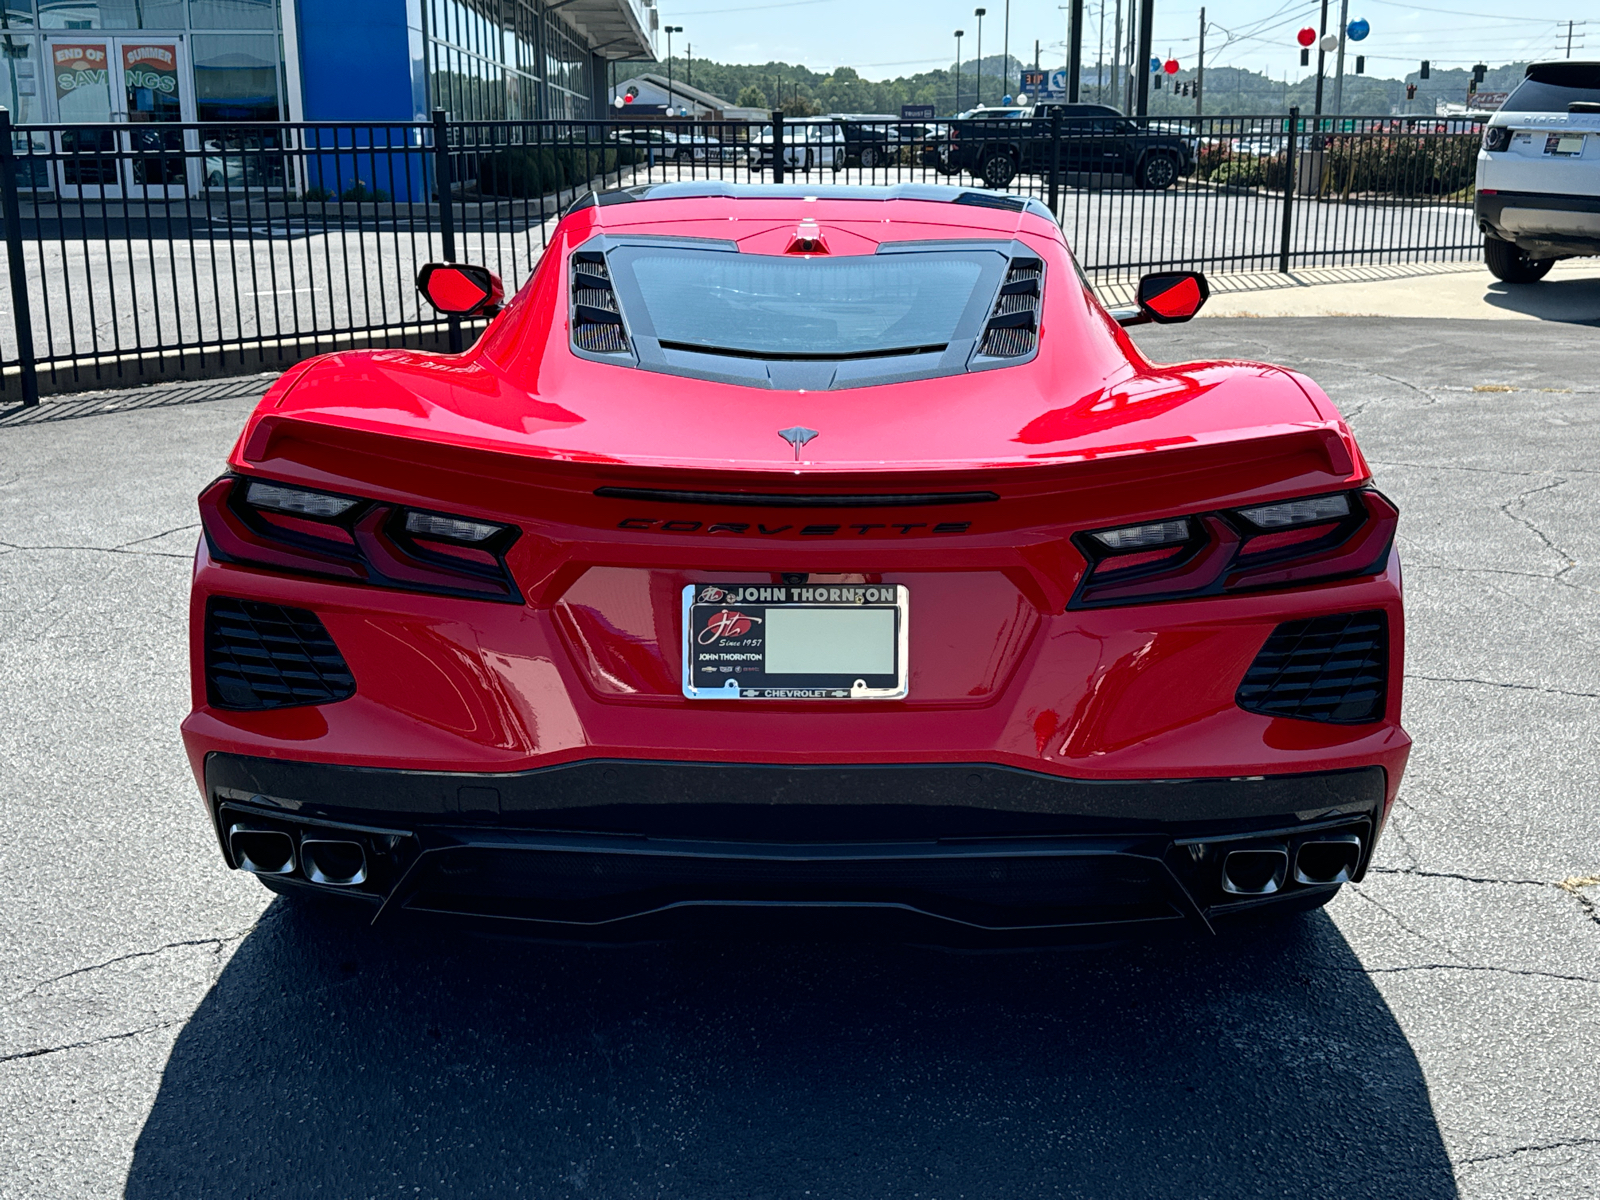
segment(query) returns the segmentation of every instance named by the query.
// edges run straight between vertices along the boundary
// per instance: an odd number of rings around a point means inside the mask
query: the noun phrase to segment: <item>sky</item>
[[[672,51],[730,63],[791,62],[824,72],[841,65],[853,66],[867,79],[883,79],[951,65],[955,55],[954,29],[963,29],[962,59],[976,58],[978,24],[971,3],[958,0],[714,0],[657,0],[663,25],[682,25],[685,33],[672,35]],[[1575,20],[1572,57],[1600,59],[1600,13],[1591,0],[1519,0],[1513,5],[1491,0],[1349,0],[1349,19],[1366,18],[1372,32],[1359,46],[1369,74],[1399,78],[1425,58],[1446,68],[1566,56],[1567,19]],[[1207,0],[1206,66],[1240,66],[1294,81],[1312,72],[1300,67],[1296,31],[1318,24],[1321,0]],[[1067,14],[1055,0],[1010,0],[1010,53],[1031,62],[1035,38],[1042,42],[1041,64],[1064,62]],[[1187,0],[1156,0],[1154,52],[1190,68],[1196,55],[1201,4]],[[983,52],[986,57],[1002,51],[1005,0],[984,0]],[[1086,0],[1084,61],[1095,62],[1100,40],[1100,0]],[[1117,0],[1103,0],[1108,63]],[[1330,0],[1328,28],[1338,26],[1340,0]],[[1122,0],[1125,38],[1129,0]],[[663,32],[658,52],[668,50]]]

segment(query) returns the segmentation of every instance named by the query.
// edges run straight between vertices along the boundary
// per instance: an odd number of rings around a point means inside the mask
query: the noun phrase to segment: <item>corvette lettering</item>
[[[902,536],[917,534],[960,534],[970,531],[972,522],[811,524],[800,526],[789,524],[770,526],[764,523],[732,522],[705,523],[693,520],[634,517],[619,521],[617,527],[621,529],[670,533],[694,533],[772,536],[791,533],[806,537],[857,536],[879,535]]]

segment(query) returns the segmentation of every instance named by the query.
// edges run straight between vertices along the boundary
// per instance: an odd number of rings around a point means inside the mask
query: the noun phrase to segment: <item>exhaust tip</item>
[[[1230,851],[1223,860],[1221,875],[1222,891],[1235,895],[1258,896],[1274,894],[1283,886],[1288,870],[1288,854],[1286,849],[1278,847],[1260,847]]]
[[[1361,838],[1355,834],[1338,834],[1325,836],[1303,842],[1298,848],[1295,859],[1294,878],[1299,884],[1316,885],[1343,884],[1353,877],[1359,863],[1362,849]]]
[[[239,869],[260,875],[285,875],[295,871],[294,843],[290,834],[281,830],[256,827],[243,824],[233,824],[228,831],[229,848]]]
[[[323,839],[303,838],[301,842],[301,857],[306,877],[314,883],[342,887],[356,886],[366,881],[368,874],[364,848],[359,842],[345,839]]]

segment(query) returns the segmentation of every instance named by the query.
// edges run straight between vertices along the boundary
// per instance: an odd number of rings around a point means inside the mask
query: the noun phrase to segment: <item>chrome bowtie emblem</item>
[[[779,436],[791,444],[794,450],[795,460],[798,461],[798,456],[801,448],[819,435],[819,431],[800,426],[796,426],[778,431]]]

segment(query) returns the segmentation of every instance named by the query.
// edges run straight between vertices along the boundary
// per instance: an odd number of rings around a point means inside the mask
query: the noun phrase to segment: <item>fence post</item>
[[[33,407],[39,404],[38,385],[25,265],[23,257],[16,161],[9,110],[0,105],[0,191],[3,195],[3,210],[15,333],[17,342],[23,407]]]
[[[1051,142],[1050,165],[1048,181],[1048,205],[1059,224],[1063,223],[1063,215],[1058,211],[1060,180],[1061,136],[1062,132],[1061,109],[1059,105],[1052,105],[1050,112]]]
[[[1285,160],[1286,172],[1284,186],[1279,263],[1279,272],[1286,274],[1290,271],[1290,262],[1292,227],[1292,212],[1296,187],[1297,141],[1299,114],[1298,106],[1289,109],[1288,136]]]
[[[780,185],[784,180],[784,113],[780,110],[774,110],[772,114],[773,136],[773,182]]]
[[[443,108],[435,108],[432,113],[436,184],[443,258],[446,263],[456,263],[456,249],[452,189],[452,171],[449,150],[447,115]],[[449,328],[448,341],[450,352],[460,354],[464,348],[460,317],[450,315],[447,319]]]

